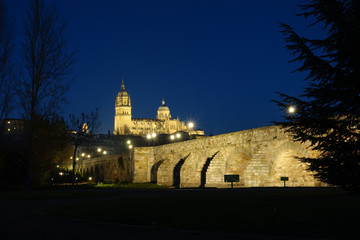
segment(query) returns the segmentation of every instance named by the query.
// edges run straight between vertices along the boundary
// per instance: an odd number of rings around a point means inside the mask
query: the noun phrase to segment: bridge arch
[[[285,185],[292,186],[314,186],[320,183],[314,179],[313,173],[307,170],[307,165],[301,162],[298,158],[305,157],[311,157],[312,153],[304,144],[300,144],[296,142],[286,142],[281,145],[278,148],[274,153],[272,159],[270,159],[270,177],[273,186],[283,186],[283,183],[280,179],[280,177],[288,177],[289,181]]]
[[[216,187],[224,184],[224,180],[223,180],[225,172],[225,158],[222,150],[219,150],[218,152],[211,161],[207,169],[206,174],[206,182],[205,187]]]
[[[157,180],[158,170],[161,165],[165,160],[161,160],[159,161],[152,165],[154,166],[151,167],[150,174],[150,182],[155,183],[157,183]]]
[[[235,147],[226,157],[225,170],[225,174],[237,174],[242,175],[243,172],[246,167],[249,163],[251,154],[249,149],[242,147]]]

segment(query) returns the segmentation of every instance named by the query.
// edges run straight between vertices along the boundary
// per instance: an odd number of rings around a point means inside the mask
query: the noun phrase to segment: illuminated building
[[[132,109],[130,96],[125,89],[124,81],[122,82],[121,89],[116,98],[115,105],[114,132],[114,134],[127,135],[145,135],[153,133],[162,134],[170,134],[181,131],[188,132],[193,135],[204,135],[204,131],[200,130],[195,130],[189,127],[177,117],[175,120],[171,116],[169,107],[165,105],[165,101],[162,99],[162,105],[158,108],[156,117],[155,119],[141,118],[132,118],[131,108]]]

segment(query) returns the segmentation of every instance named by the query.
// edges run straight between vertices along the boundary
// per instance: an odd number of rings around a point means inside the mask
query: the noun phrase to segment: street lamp
[[[126,140],[128,141],[126,142],[129,149],[132,149],[133,147],[133,145],[132,145],[130,140]]]
[[[100,153],[102,150],[101,148],[98,148],[97,151],[98,152]]]
[[[296,112],[296,108],[293,106],[289,106],[287,110],[289,114],[294,114]]]
[[[191,132],[193,132],[194,124],[193,122],[192,122],[188,122],[188,126],[187,124],[188,128],[189,136],[190,138]]]
[[[154,139],[156,138],[157,134],[154,132],[150,134],[147,134],[146,138],[147,138],[149,142],[148,143],[149,146],[151,139],[153,142],[153,147],[155,144],[155,140]]]

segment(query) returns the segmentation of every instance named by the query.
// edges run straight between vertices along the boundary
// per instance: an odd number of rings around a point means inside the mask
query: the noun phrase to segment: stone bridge
[[[261,187],[284,186],[279,177],[288,177],[287,186],[321,186],[325,185],[313,178],[312,173],[306,170],[306,165],[294,157],[306,157],[315,156],[316,152],[309,150],[306,145],[291,140],[291,136],[278,126],[270,126],[197,139],[153,147],[140,147],[134,148],[131,158],[134,165],[133,182],[155,182],[160,185],[183,187],[229,187],[229,183],[224,182],[224,174],[240,174],[240,182],[233,185],[237,187]]]

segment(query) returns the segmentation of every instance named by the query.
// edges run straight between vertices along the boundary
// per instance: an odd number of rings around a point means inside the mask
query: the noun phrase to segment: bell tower
[[[126,134],[130,133],[131,121],[131,103],[130,96],[125,89],[124,80],[122,80],[121,90],[119,92],[116,98],[115,104],[115,108],[114,129],[114,134]]]

